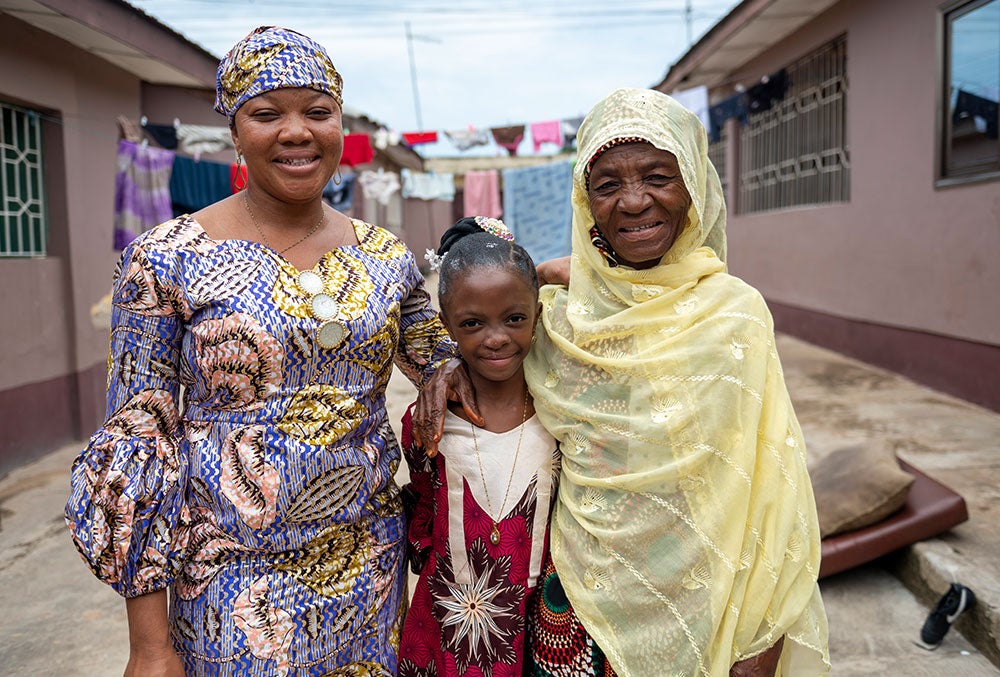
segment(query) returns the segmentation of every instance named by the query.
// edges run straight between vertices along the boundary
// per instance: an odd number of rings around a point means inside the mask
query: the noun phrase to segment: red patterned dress
[[[404,417],[402,444],[412,480],[403,493],[413,501],[408,533],[412,569],[419,577],[404,624],[400,650],[399,673],[400,677],[433,676],[494,677],[521,676],[524,664],[526,603],[539,578],[544,561],[549,514],[559,468],[557,443],[534,416],[524,423],[523,438],[520,427],[500,434],[478,429],[475,444],[470,423],[448,412],[438,455],[432,460],[412,444],[410,412]],[[491,509],[503,514],[489,515]],[[493,537],[495,526],[500,538]]]

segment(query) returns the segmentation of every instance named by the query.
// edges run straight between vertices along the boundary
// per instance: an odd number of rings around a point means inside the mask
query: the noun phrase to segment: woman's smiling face
[[[601,154],[592,167],[589,177],[588,198],[595,222],[622,263],[639,270],[655,266],[674,243],[687,223],[687,216],[692,200],[684,184],[676,156],[671,152],[659,149],[648,143],[641,142],[616,145]]]
[[[247,101],[234,116],[233,137],[237,149],[243,154],[252,184],[278,199],[289,202],[307,201],[319,195],[339,164],[343,148],[342,116],[340,107],[332,96],[307,88],[289,88],[268,91]]]

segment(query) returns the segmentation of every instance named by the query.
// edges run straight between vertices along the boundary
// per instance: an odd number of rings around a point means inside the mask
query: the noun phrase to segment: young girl
[[[411,566],[419,578],[402,631],[399,674],[407,676],[464,675],[495,677],[523,674],[525,602],[539,577],[558,465],[557,444],[536,419],[521,365],[532,344],[539,310],[537,274],[530,257],[500,220],[483,217],[461,219],[444,234],[437,255],[429,252],[433,268],[439,268],[439,304],[444,325],[457,344],[468,369],[486,427],[478,429],[466,419],[460,406],[447,413],[438,455],[431,459],[412,443],[410,410],[403,419],[403,446],[412,481],[404,491],[415,504],[409,527]]]

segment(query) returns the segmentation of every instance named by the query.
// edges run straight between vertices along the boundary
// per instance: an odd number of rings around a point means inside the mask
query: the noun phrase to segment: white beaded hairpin
[[[500,220],[492,217],[477,216],[473,219],[479,227],[484,231],[494,236],[509,242],[514,242],[514,235],[504,223]],[[426,249],[424,257],[429,263],[431,272],[440,270],[447,253],[440,255],[431,249]]]

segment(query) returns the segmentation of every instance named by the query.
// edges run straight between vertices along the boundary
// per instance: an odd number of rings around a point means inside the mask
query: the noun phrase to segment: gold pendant
[[[498,526],[495,522],[493,528],[490,535],[490,540],[493,545],[498,545],[500,541],[500,534]]]

